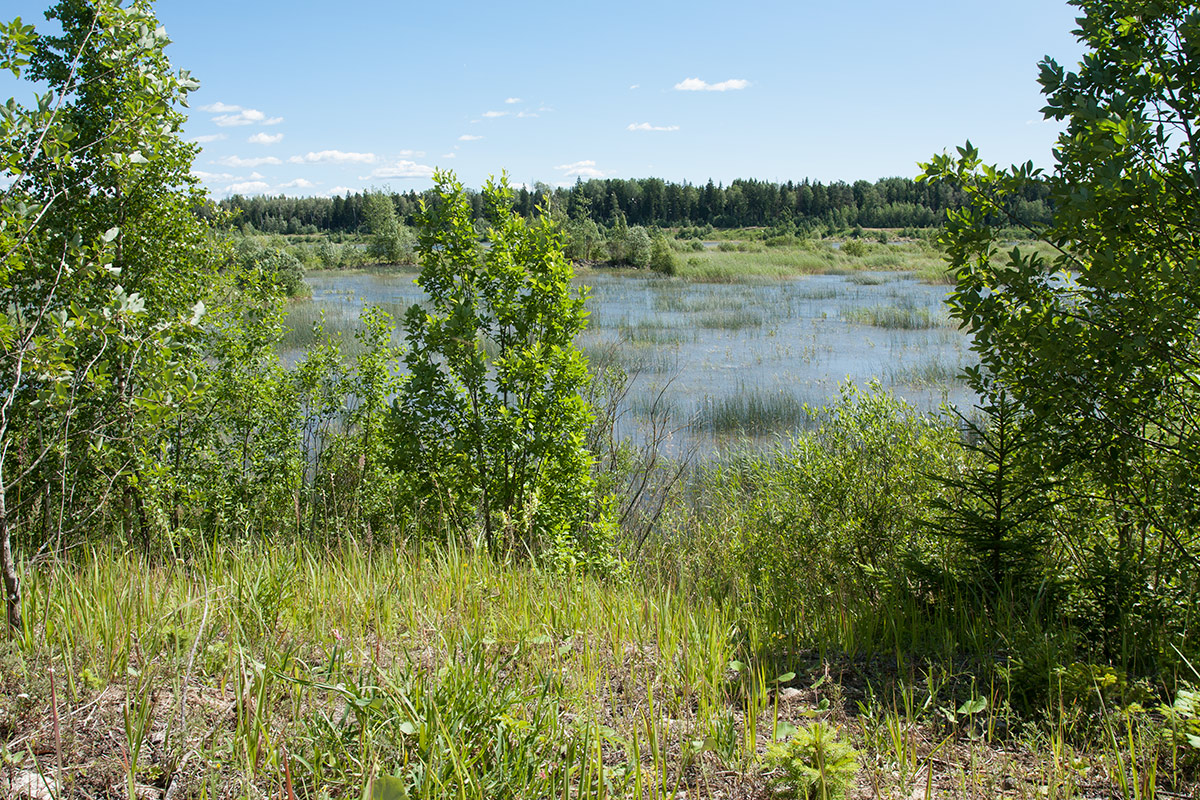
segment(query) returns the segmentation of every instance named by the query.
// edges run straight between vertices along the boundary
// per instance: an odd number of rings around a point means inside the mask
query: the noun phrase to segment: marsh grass
[[[689,425],[695,431],[718,435],[732,434],[757,437],[795,430],[809,421],[810,415],[805,405],[792,394],[781,390],[774,391],[742,386],[736,394],[719,397],[706,396],[702,398]]]
[[[766,280],[814,274],[835,274],[852,275],[866,271],[911,273],[926,281],[944,283],[945,264],[941,253],[919,244],[865,245],[866,250],[863,256],[849,255],[825,242],[803,242],[798,245],[767,248],[743,252],[735,249],[706,250],[683,259],[679,273],[682,279],[706,282],[733,283],[746,280]]]
[[[617,327],[622,341],[637,345],[672,346],[693,338],[694,334],[680,327],[661,320],[644,319],[633,322],[624,322]]]
[[[700,327],[711,329],[730,330],[734,331],[750,328],[761,327],[764,323],[764,317],[751,307],[718,311],[713,311],[702,314],[697,321]]]
[[[345,302],[331,303],[327,299],[296,302],[289,304],[284,322],[284,332],[278,349],[284,353],[299,354],[308,348],[320,343],[321,339],[333,338],[340,341],[343,354],[349,358],[360,354],[361,348],[354,335],[360,328],[360,316],[365,306],[353,295],[345,297]],[[408,308],[407,304],[396,302],[382,302],[373,305],[392,315],[398,326]],[[393,344],[399,344],[403,337],[398,329],[393,334]],[[316,335],[316,327],[319,323],[323,331],[323,338]]]
[[[886,284],[895,278],[889,276],[871,273],[859,273],[848,276],[848,280],[855,285],[873,286]]]
[[[922,330],[949,326],[950,322],[946,318],[927,309],[905,305],[903,306],[876,306],[848,309],[842,313],[843,318],[852,323],[887,329],[912,330]]]
[[[914,386],[943,386],[964,381],[963,365],[959,363],[937,358],[929,358],[913,364],[891,369],[887,377],[892,383]]]

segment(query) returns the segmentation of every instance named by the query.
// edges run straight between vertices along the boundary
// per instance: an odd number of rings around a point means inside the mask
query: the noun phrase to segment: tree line
[[[514,189],[514,208],[529,220],[543,207],[560,211],[573,221],[589,219],[601,225],[611,225],[619,214],[630,224],[650,227],[711,226],[717,228],[794,226],[798,230],[842,230],[854,227],[932,227],[938,225],[947,211],[961,207],[964,194],[954,186],[933,185],[902,177],[827,183],[807,179],[782,183],[738,178],[727,186],[710,180],[702,186],[687,182],[677,183],[652,178],[577,180],[574,186],[553,188],[541,183]],[[233,215],[234,222],[266,234],[355,233],[368,223],[368,198],[375,192],[365,191],[330,197],[233,196],[216,203],[216,209]],[[1050,221],[1052,209],[1046,184],[1034,179],[1009,201],[1011,213],[1025,224],[1040,225]],[[436,191],[384,192],[392,200],[398,220],[411,226],[422,201],[437,203]],[[482,194],[468,189],[473,219],[486,217]]]

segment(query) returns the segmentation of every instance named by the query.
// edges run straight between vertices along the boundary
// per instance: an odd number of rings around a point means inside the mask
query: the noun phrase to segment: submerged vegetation
[[[817,185],[735,184],[758,231],[718,232],[617,200],[598,223],[588,210],[615,182],[581,182],[535,212],[501,180],[476,195],[445,173],[411,211],[379,192],[363,199],[361,241],[230,240],[227,219],[206,224],[188,172],[195,150],[179,138],[191,77],[171,70],[149,0],[61,0],[51,10],[64,35],[44,38],[19,21],[0,27],[0,65],[50,88],[32,109],[11,102],[0,120],[0,153],[10,182],[0,198],[0,565],[7,619],[0,648],[0,792],[12,797],[292,798],[759,797],[1194,797],[1200,789],[1200,543],[1196,537],[1195,288],[1190,281],[1198,153],[1147,124],[1147,108],[1187,131],[1200,93],[1181,44],[1200,37],[1195,16],[1175,6],[1082,0],[1081,39],[1093,51],[1077,75],[1043,64],[1049,113],[1070,122],[1054,175],[983,168],[973,147],[933,159],[922,182],[888,185],[955,202],[940,242],[876,230],[821,241],[815,228],[776,216],[755,219],[750,197],[815,198]],[[871,384],[805,405],[792,394],[746,383],[732,400],[707,395],[687,420],[669,389],[674,346],[689,341],[670,314],[696,321],[691,338],[751,329],[768,342],[794,302],[832,299],[818,285],[752,308],[746,282],[833,271],[883,293],[898,270],[953,284],[949,318],[972,333],[983,366],[962,371],[980,404],[964,416],[928,414]],[[350,337],[305,304],[301,264],[420,263],[419,290],[362,311]],[[574,261],[642,269],[644,309],[590,320],[617,338],[583,352],[587,291],[571,283]],[[819,321],[911,330],[949,323],[899,299]],[[847,228],[889,211],[856,184],[855,214],[817,222]],[[678,442],[684,429],[703,430],[734,442],[711,459]],[[999,225],[1030,225],[1042,244],[1001,255]],[[933,359],[895,377],[916,384],[945,381],[958,366]],[[1153,80],[1135,80],[1108,65],[1160,64]],[[630,399],[637,369],[655,374],[655,390]],[[1139,179],[1105,183],[1110,168]]]

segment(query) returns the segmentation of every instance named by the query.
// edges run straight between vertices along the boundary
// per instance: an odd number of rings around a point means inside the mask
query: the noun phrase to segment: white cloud
[[[298,188],[302,188],[307,189],[315,187],[317,184],[309,181],[303,178],[299,178],[279,185],[279,189]]]
[[[201,111],[218,114],[212,121],[220,127],[241,126],[256,124],[267,125],[273,125],[283,122],[283,117],[275,117],[267,118],[264,113],[256,109],[247,108],[240,106],[217,102],[199,107]]]
[[[520,111],[516,116],[519,118],[535,118],[540,115],[534,112],[524,111]]]
[[[506,98],[504,102],[507,104],[513,104],[521,102],[521,98],[515,97]]]
[[[246,140],[251,143],[267,145],[279,143],[284,138],[284,134],[280,133],[276,134],[267,134],[262,131],[251,136]]]
[[[349,193],[354,193],[356,190],[350,187],[342,186],[337,186],[330,189],[325,193],[328,195],[343,195]]]
[[[605,175],[604,171],[596,168],[596,162],[593,160],[584,160],[568,164],[558,165],[553,168],[564,172],[564,176],[577,176],[587,178],[599,178]]]
[[[425,151],[417,151],[408,149],[404,149],[397,152],[398,157],[423,157],[426,155]]]
[[[224,191],[234,194],[257,193],[261,193],[270,188],[268,183],[260,181],[251,181],[247,182],[233,183],[226,187]]]
[[[458,137],[458,141],[475,141],[483,139],[484,136],[467,134],[464,134]]]
[[[282,163],[280,159],[272,157],[243,158],[236,156],[226,156],[212,162],[224,166],[240,168],[254,168],[263,165],[277,165]]]
[[[196,169],[192,169],[191,174],[203,181],[226,181],[233,180],[235,176],[230,173],[214,173]]]
[[[224,134],[208,134],[194,137],[188,141],[203,144],[226,139],[228,137]]]
[[[494,111],[488,110],[481,115],[485,118],[494,118],[506,116],[511,112],[503,111]]]
[[[457,154],[453,152],[442,154],[441,158],[447,159],[451,159],[456,158]]]
[[[632,124],[627,126],[627,130],[632,131],[649,131],[666,132],[679,130],[679,125],[655,126],[647,122]]]
[[[731,79],[714,84],[710,84],[699,78],[688,78],[674,85],[674,90],[685,91],[715,91],[722,92],[732,90],[740,90],[745,88],[749,85],[749,81],[742,79]]]
[[[288,161],[292,163],[320,163],[324,162],[347,163],[374,163],[377,156],[373,153],[345,152],[338,150],[324,150],[317,152],[310,152],[303,156],[292,156]]]
[[[630,91],[631,90],[635,90],[640,88],[640,84],[634,84],[629,86]]]
[[[252,171],[249,177],[255,180],[260,180],[265,178],[265,176],[256,171]]]
[[[262,122],[266,118],[264,113],[255,109],[243,109],[236,113],[226,114],[219,115],[213,118],[213,122],[219,126],[225,127],[232,126],[244,126]]]
[[[400,160],[392,164],[375,169],[369,176],[360,176],[360,180],[399,178],[417,178],[430,177],[433,173],[433,168],[407,160]]]

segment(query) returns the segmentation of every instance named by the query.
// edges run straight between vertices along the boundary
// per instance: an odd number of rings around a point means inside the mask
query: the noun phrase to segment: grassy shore
[[[770,797],[774,762],[764,758],[770,742],[817,722],[858,750],[851,797],[1151,797],[1157,784],[1168,797],[1196,797],[1195,769],[1138,715],[1113,709],[1089,711],[1086,737],[1080,715],[1061,708],[1039,720],[1014,717],[1001,685],[979,681],[963,662],[922,660],[903,653],[771,649],[760,631],[725,604],[697,596],[658,578],[611,581],[550,575],[454,547],[365,549],[352,542],[328,546],[252,544],[213,547],[189,562],[103,549],[74,553],[68,560],[26,567],[25,631],[0,646],[0,792],[60,790],[63,797],[366,797],[451,797],[697,797]]]

